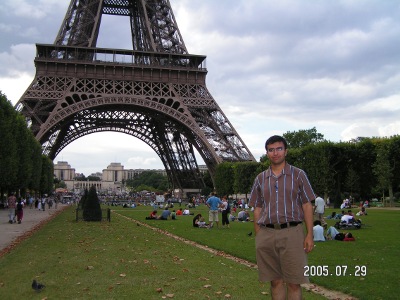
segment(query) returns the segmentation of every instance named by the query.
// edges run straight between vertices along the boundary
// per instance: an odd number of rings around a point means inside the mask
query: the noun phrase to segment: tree
[[[202,195],[209,195],[213,190],[213,182],[210,173],[208,171],[203,174],[203,181],[205,185],[201,192]]]
[[[21,115],[17,115],[15,124],[14,125],[16,140],[17,144],[18,166],[17,180],[18,188],[21,192],[22,195],[25,195],[25,191],[30,184],[32,177],[32,169],[33,163],[30,150],[32,146],[30,143],[33,140],[29,139],[32,134],[27,128],[25,120]]]
[[[376,146],[377,152],[376,160],[373,166],[373,171],[377,178],[378,183],[378,187],[382,192],[382,199],[385,203],[385,191],[389,192],[390,201],[392,204],[393,194],[393,187],[392,183],[394,166],[391,163],[389,154],[390,152],[390,145],[391,141],[386,139],[381,139],[383,140],[378,141]]]
[[[0,145],[1,143],[0,152],[0,185],[1,195],[6,193],[11,192],[11,189],[15,189],[17,184],[18,165],[17,146],[15,137],[14,126],[13,128],[16,113],[11,104],[3,93],[0,92]]]
[[[102,213],[99,199],[96,190],[95,186],[92,186],[89,191],[88,194],[87,198],[84,203],[83,215],[83,219],[86,221],[101,221],[102,219]]]
[[[134,190],[138,190],[139,185],[140,186],[146,186],[155,191],[164,191],[168,189],[168,180],[167,176],[164,176],[154,171],[145,171],[140,174],[132,179],[128,179],[126,182],[126,185]]]
[[[315,192],[320,195],[327,199],[329,196],[330,191],[334,189],[334,182],[332,178],[331,157],[331,153],[332,143],[328,142],[320,143],[314,145],[308,145],[302,148],[298,149],[290,149],[289,152],[297,153],[296,161],[294,165],[304,170],[306,173],[310,181]]]
[[[233,169],[234,163],[227,162],[223,162],[218,165],[216,169],[214,181],[215,183],[215,187],[214,187],[219,195],[230,195],[234,193],[233,182],[234,184],[234,171]]]
[[[307,130],[303,130],[295,131],[291,132],[289,131],[283,134],[283,136],[286,140],[288,144],[288,148],[300,148],[304,147],[308,145],[314,144],[325,141],[324,136],[323,134],[317,132],[316,128],[314,127],[312,128]]]
[[[349,167],[346,179],[345,188],[349,191],[352,196],[354,192],[359,192],[359,184],[360,178],[357,173],[354,169],[353,167]]]
[[[234,172],[234,192],[237,194],[245,194],[247,199],[247,195],[251,190],[255,178],[260,171],[260,163],[250,162],[243,162],[239,163],[235,163],[233,168]]]
[[[40,186],[41,172],[43,163],[41,158],[42,154],[42,148],[40,144],[35,138],[32,133],[31,138],[31,143],[32,147],[31,149],[32,171],[31,180],[29,186],[28,186],[32,191],[36,191],[36,192],[40,190]]]
[[[54,175],[54,167],[53,163],[46,155],[42,155],[42,170],[41,174],[40,191],[41,194],[49,194],[53,191]]]

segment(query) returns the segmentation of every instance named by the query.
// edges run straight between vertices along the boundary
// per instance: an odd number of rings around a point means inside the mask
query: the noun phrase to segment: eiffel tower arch
[[[213,179],[217,164],[224,162],[255,161],[253,156],[206,87],[206,56],[189,54],[184,43],[168,0],[71,0],[68,10],[53,44],[37,44],[35,61],[36,73],[33,81],[16,105],[17,109],[27,118],[32,132],[43,147],[43,153],[54,159],[68,144],[88,134],[106,131],[122,132],[142,140],[156,152],[165,167],[171,186],[181,189],[204,187],[194,152],[194,148],[199,152]],[[130,17],[132,50],[101,48],[96,47],[101,21],[103,14]]]

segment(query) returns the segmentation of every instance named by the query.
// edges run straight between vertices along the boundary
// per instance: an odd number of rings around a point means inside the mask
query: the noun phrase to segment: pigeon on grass
[[[36,291],[39,292],[46,287],[45,286],[45,285],[42,284],[37,282],[36,280],[33,280],[32,284],[32,288]]]

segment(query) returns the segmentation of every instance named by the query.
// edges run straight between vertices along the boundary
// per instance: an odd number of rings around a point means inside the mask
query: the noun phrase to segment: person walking
[[[209,208],[209,228],[212,228],[215,221],[218,229],[219,227],[219,217],[218,215],[219,209],[222,205],[223,203],[220,198],[218,198],[214,192],[213,192],[206,202],[206,204]]]
[[[275,135],[270,137],[265,144],[266,153],[271,167],[257,175],[252,188],[249,205],[254,208],[254,223],[256,250],[256,256],[260,282],[271,282],[271,291],[272,299],[302,299],[301,284],[310,282],[304,274],[304,268],[307,264],[307,254],[314,249],[313,232],[313,208],[311,202],[316,198],[305,171],[286,163],[287,143],[283,137]],[[304,221],[307,232],[305,235],[302,225]]]
[[[8,204],[9,214],[8,213],[9,218],[9,222],[11,225],[14,221],[16,208],[16,200],[15,193],[11,193],[8,198],[7,200]]]
[[[22,203],[25,203],[20,200],[22,199],[19,199],[17,204],[16,207],[16,211],[18,224],[21,224],[23,217],[23,210],[24,204]]]

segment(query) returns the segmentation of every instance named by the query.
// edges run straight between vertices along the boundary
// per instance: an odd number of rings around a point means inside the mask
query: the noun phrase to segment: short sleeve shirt
[[[280,224],[290,222],[300,222],[304,221],[304,214],[302,205],[315,199],[315,195],[305,172],[299,168],[286,164],[282,172],[279,176],[275,176],[270,168],[258,175],[255,180],[251,192],[249,204],[252,207],[257,207],[261,208],[260,220],[254,220],[259,224]]]
[[[315,200],[316,212],[322,214],[324,213],[325,203],[325,202],[321,197],[317,197]]]
[[[223,202],[220,200],[221,199],[215,196],[211,196],[207,201],[206,203],[209,205],[210,205],[210,210],[218,210],[219,204],[220,206]]]
[[[10,209],[14,208],[15,210],[16,206],[16,197],[12,195],[8,197],[8,206]]]

